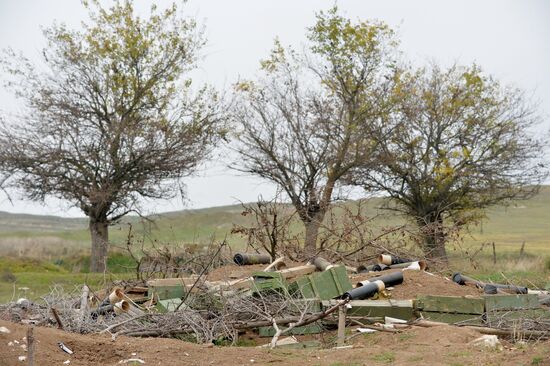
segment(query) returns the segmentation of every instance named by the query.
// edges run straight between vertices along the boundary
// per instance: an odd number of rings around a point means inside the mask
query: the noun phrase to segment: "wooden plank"
[[[485,310],[485,301],[482,297],[436,296],[432,296],[429,295],[425,296],[421,296],[417,297],[416,306],[418,310],[427,311],[447,313],[468,314],[483,314]]]
[[[283,277],[284,278],[288,280],[293,278],[300,277],[313,273],[317,270],[316,269],[315,265],[303,265],[301,266],[284,269],[278,271],[274,271],[280,273]]]
[[[517,295],[489,295],[485,296],[485,305],[486,311],[503,311],[531,309],[536,309],[541,308],[536,294],[519,294]]]
[[[253,277],[243,278],[234,280],[224,281],[215,281],[207,282],[206,284],[209,289],[215,291],[222,289],[228,289],[228,288],[236,290],[244,289],[248,289],[252,287],[254,281]]]
[[[337,340],[337,346],[342,347],[345,343],[345,337],[346,315],[346,306],[342,304],[339,308],[338,313],[338,319]]]

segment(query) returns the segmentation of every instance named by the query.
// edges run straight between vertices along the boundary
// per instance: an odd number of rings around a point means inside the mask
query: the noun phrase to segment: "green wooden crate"
[[[305,310],[307,305],[309,307],[307,313],[313,314],[314,313],[320,313],[322,308],[320,299],[315,298],[310,299],[294,299],[288,304],[289,310],[299,313]],[[304,303],[309,301],[309,304]]]
[[[173,285],[149,286],[148,291],[148,296],[151,297],[155,295],[158,300],[170,299],[177,298],[182,298],[185,293],[185,288],[183,284],[175,284]]]
[[[252,274],[254,280],[253,287],[253,292],[256,293],[262,291],[271,290],[275,291],[280,290],[287,291],[288,284],[280,272],[267,272],[259,271]]]
[[[415,305],[418,310],[422,311],[461,314],[473,314],[482,315],[485,311],[485,299],[481,297],[436,296],[429,296],[418,296]]]
[[[351,308],[348,307],[346,311],[346,316],[353,317],[384,317],[386,316],[406,320],[416,318],[413,300],[352,300],[349,304]],[[330,307],[335,305],[336,301],[323,301],[322,303],[324,307]]]
[[[336,266],[325,271],[316,273],[297,279],[292,288],[301,292],[303,298],[318,298],[322,300],[327,300],[335,298],[352,289],[352,285],[348,277],[345,266]]]
[[[180,298],[174,298],[172,299],[167,299],[158,301],[156,305],[156,309],[160,312],[162,313],[171,312],[175,311],[176,309],[181,303],[182,302]],[[182,310],[188,308],[188,305],[184,304],[180,306],[179,310]]]
[[[488,295],[484,296],[485,302],[485,307],[486,311],[508,311],[517,310],[536,309],[541,308],[536,294],[519,294],[517,295]]]
[[[517,295],[486,295],[485,297],[487,314],[486,315],[488,325],[498,324],[504,321],[508,321],[513,322],[522,319],[550,319],[550,311],[541,307],[538,301],[537,295],[533,294],[519,294]]]

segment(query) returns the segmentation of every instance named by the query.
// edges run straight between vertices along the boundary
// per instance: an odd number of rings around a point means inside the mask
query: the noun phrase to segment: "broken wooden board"
[[[384,317],[386,316],[406,320],[416,318],[414,307],[414,300],[353,300],[348,303],[352,307],[347,309],[346,316],[353,317],[362,317],[366,318],[377,317]],[[333,301],[322,301],[322,305],[325,307],[330,307],[336,305],[337,301],[331,300]]]

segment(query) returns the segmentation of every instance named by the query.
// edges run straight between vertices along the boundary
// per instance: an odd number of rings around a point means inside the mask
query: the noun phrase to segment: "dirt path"
[[[147,365],[346,365],[415,365],[420,363],[430,365],[550,365],[550,342],[539,343],[532,345],[513,345],[503,341],[504,349],[500,351],[476,349],[467,343],[481,335],[474,331],[455,327],[445,326],[437,328],[419,328],[398,334],[381,333],[355,337],[352,341],[353,348],[337,350],[331,349],[310,349],[294,350],[281,348],[273,350],[261,349],[253,347],[211,347],[189,343],[173,339],[146,338],[142,339],[121,337],[113,342],[109,336],[73,334],[51,328],[38,327],[34,330],[36,341],[35,365],[64,365],[65,360],[70,360],[69,365],[119,365],[122,360],[139,357]],[[27,326],[0,321],[0,326],[4,326],[11,330],[10,334],[0,334],[0,365],[26,365],[26,362],[18,361],[18,356],[27,355],[21,346],[24,342]],[[75,352],[72,356],[59,350],[57,342],[62,342]],[[330,338],[333,334],[325,332],[324,339]]]

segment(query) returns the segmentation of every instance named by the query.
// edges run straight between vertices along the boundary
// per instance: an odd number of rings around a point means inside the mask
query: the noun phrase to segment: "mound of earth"
[[[391,292],[391,298],[400,300],[413,299],[420,295],[458,296],[478,296],[483,293],[480,289],[468,286],[462,286],[455,283],[451,280],[445,277],[423,271],[407,270],[403,271],[404,279],[403,284],[395,286]],[[391,270],[364,274],[353,276],[351,280],[353,284],[363,280],[397,271],[397,270]]]

